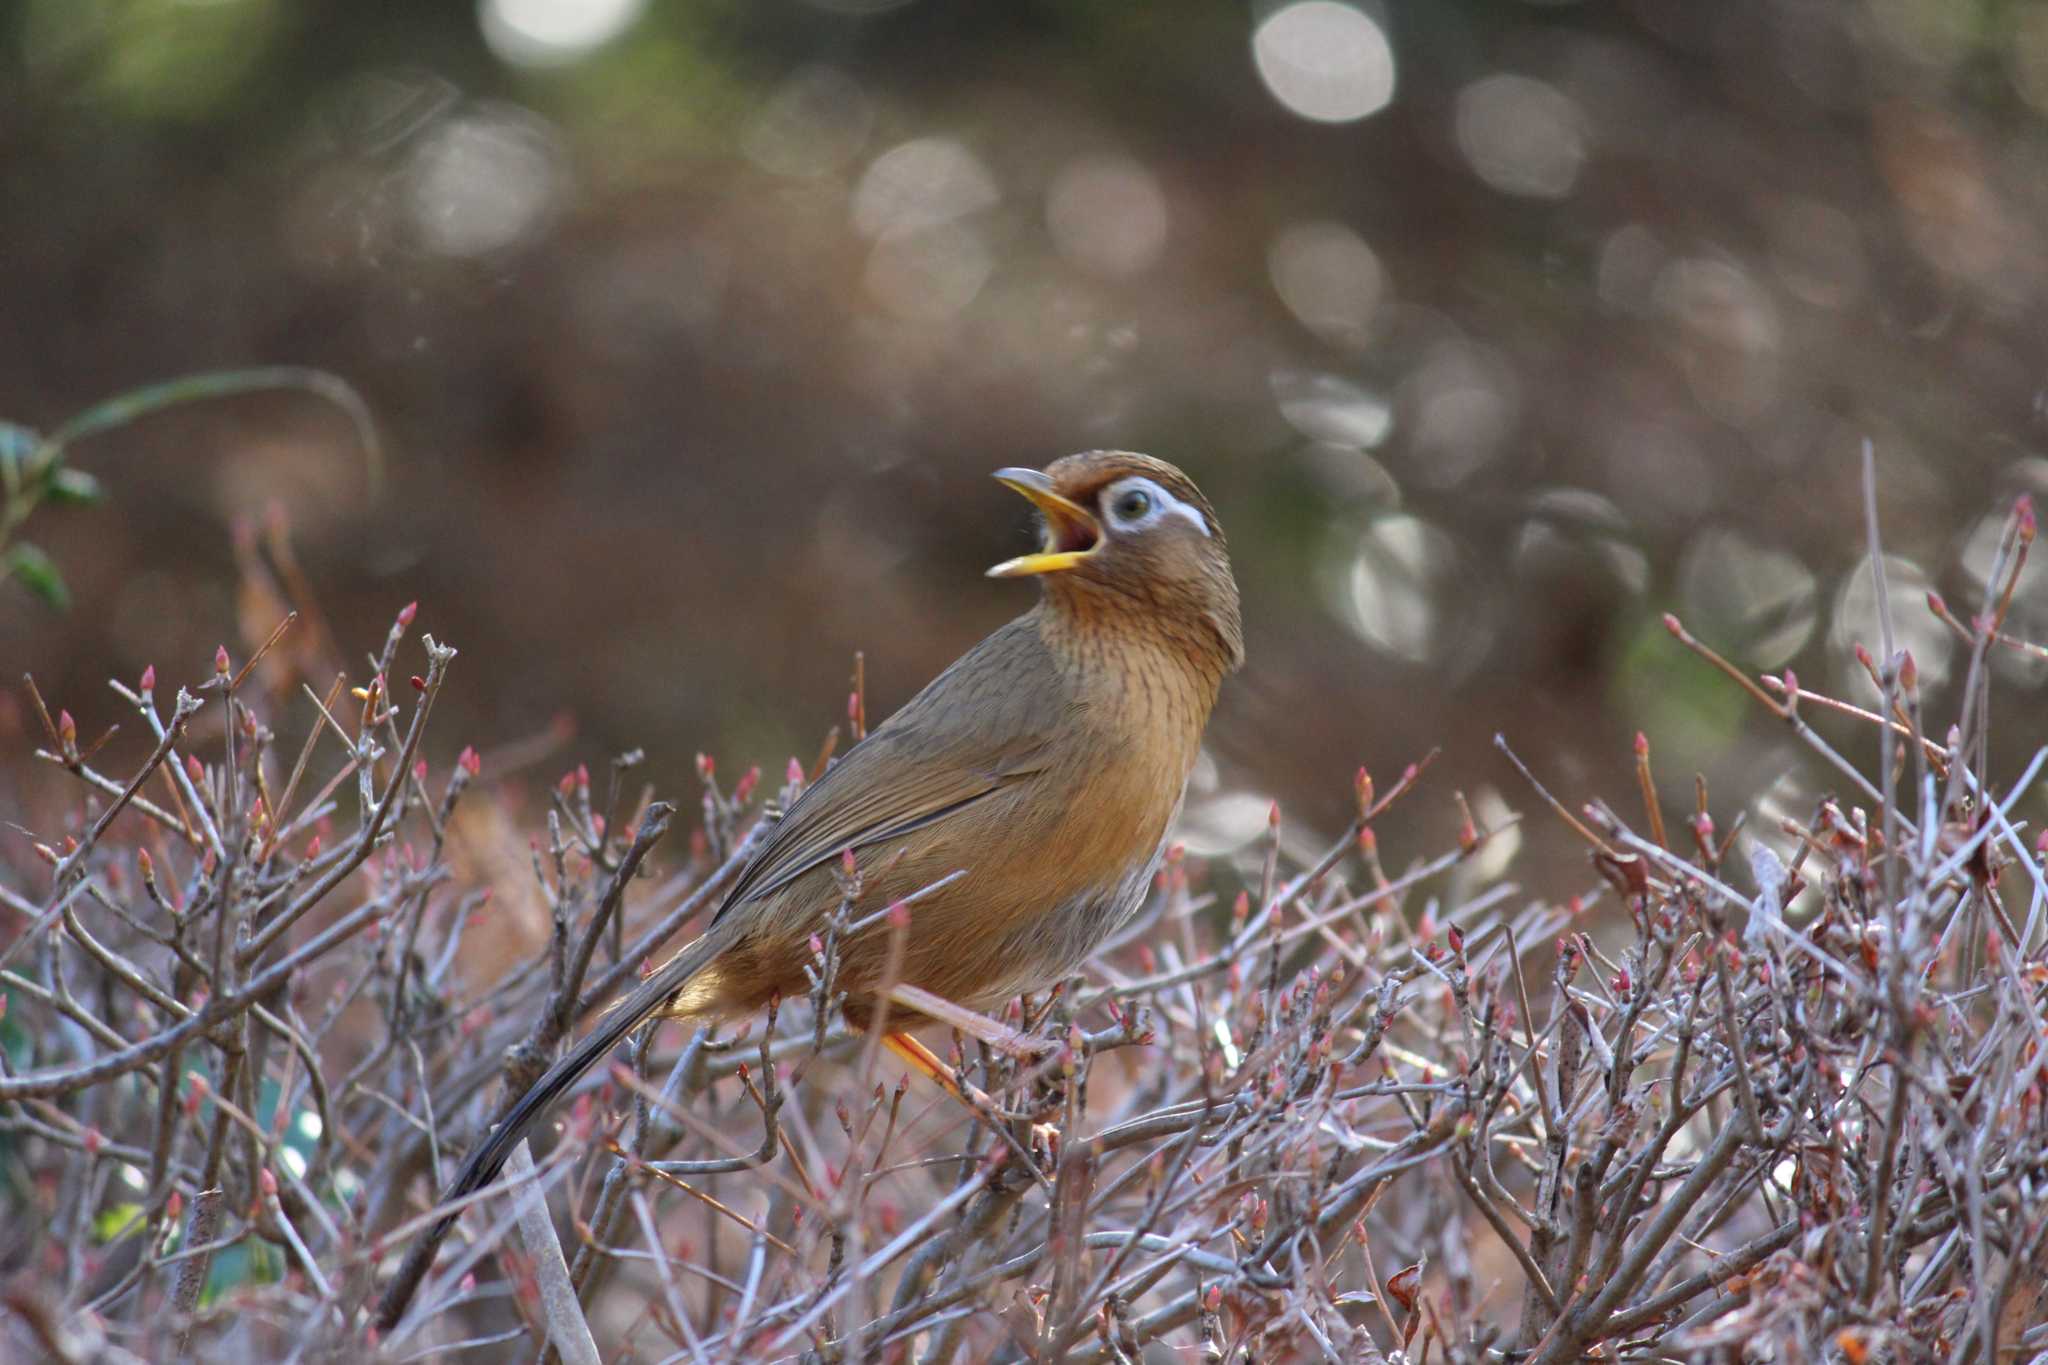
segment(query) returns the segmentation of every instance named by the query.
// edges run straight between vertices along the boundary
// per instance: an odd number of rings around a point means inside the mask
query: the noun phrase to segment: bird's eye
[[[1122,493],[1115,500],[1113,510],[1117,519],[1126,523],[1142,520],[1152,507],[1152,497],[1142,488],[1133,488]]]

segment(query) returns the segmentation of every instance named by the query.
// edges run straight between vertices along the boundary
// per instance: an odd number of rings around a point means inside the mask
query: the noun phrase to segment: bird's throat
[[[1103,593],[1071,593],[1058,600],[1050,594],[1040,613],[1040,633],[1074,695],[1099,723],[1115,727],[1120,733],[1151,735],[1191,760],[1228,668],[1213,629],[1204,622],[1183,621],[1169,614],[1137,609],[1126,599]]]

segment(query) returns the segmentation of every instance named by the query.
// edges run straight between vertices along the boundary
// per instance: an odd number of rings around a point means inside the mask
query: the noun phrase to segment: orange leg
[[[957,1101],[970,1108],[976,1107],[964,1091],[960,1079],[951,1067],[910,1034],[898,1031],[886,1032],[882,1041],[886,1048],[901,1059],[914,1071],[924,1075]]]
[[[905,983],[899,983],[888,991],[890,1000],[930,1019],[973,1037],[1013,1058],[1032,1061],[1057,1047],[1046,1040],[1027,1037],[997,1020],[958,1005],[933,993]]]
[[[883,1045],[913,1069],[926,1076],[964,1107],[995,1126],[998,1132],[1006,1132],[992,1099],[960,1075],[909,1033],[892,1031],[884,1034]],[[1048,1153],[1057,1158],[1060,1131],[1051,1124],[1032,1124],[1032,1144],[1043,1145]]]

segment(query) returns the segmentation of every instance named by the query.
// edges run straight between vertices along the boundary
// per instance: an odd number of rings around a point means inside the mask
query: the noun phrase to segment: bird
[[[814,938],[846,898],[850,857],[859,889],[852,922],[914,897],[907,930],[878,923],[841,941],[837,982],[849,1024],[864,1029],[884,1015],[889,1038],[909,1059],[943,1067],[905,1033],[916,1013],[880,1003],[888,987],[902,983],[975,1011],[1066,978],[1138,911],[1161,861],[1221,685],[1244,661],[1239,598],[1221,525],[1197,486],[1172,463],[1128,451],[1090,451],[1060,458],[1042,469],[1003,467],[993,477],[1034,505],[1042,530],[1042,547],[989,568],[991,578],[1035,578],[1042,587],[1038,604],[983,639],[850,749],[794,800],[729,887],[704,932],[654,971],[541,1077],[473,1148],[442,1198],[445,1205],[484,1188],[548,1108],[646,1019],[661,1015],[704,1021],[738,1017],[807,992]],[[429,1233],[428,1257],[455,1217],[448,1214]]]

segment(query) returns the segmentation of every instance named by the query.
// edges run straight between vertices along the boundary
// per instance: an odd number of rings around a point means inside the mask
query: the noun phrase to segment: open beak
[[[994,472],[996,480],[1029,500],[1044,515],[1047,542],[1042,552],[1012,558],[987,570],[988,576],[1002,578],[1042,574],[1072,569],[1093,553],[1101,542],[1101,529],[1092,513],[1056,492],[1050,479],[1042,471],[1011,466]]]

